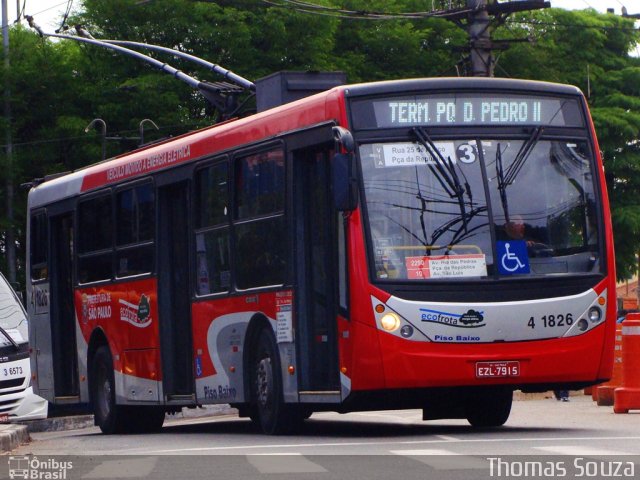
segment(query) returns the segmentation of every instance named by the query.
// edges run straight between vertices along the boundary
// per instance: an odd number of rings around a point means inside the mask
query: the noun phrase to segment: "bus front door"
[[[192,365],[192,335],[190,293],[189,254],[189,214],[189,190],[187,181],[158,188],[159,207],[158,274],[158,299],[160,314],[160,339],[164,395],[167,403],[188,403],[195,399],[193,370]]]
[[[337,318],[339,312],[338,215],[332,204],[330,184],[330,160],[332,153],[333,144],[294,151],[295,185],[300,188],[294,189],[294,199],[296,223],[297,260],[296,283],[298,287],[296,294],[297,316],[297,347],[301,370],[298,381],[301,401],[333,402],[339,393],[340,385],[338,366]]]

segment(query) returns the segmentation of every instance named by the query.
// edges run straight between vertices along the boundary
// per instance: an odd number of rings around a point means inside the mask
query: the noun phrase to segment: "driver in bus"
[[[500,238],[500,233],[498,236],[500,240],[522,240],[526,242],[527,248],[530,255],[540,257],[547,257],[553,255],[553,250],[547,244],[547,229],[543,227],[538,227],[525,223],[521,215],[511,215],[508,221],[504,225],[503,231],[505,235],[504,238]]]

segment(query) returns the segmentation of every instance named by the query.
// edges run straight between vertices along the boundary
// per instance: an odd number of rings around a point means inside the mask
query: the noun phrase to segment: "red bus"
[[[615,277],[612,235],[602,162],[585,98],[576,87],[520,80],[443,78],[392,81],[339,87],[247,117],[190,133],[41,183],[30,191],[28,239],[29,305],[34,381],[38,394],[55,404],[92,404],[96,421],[104,433],[160,429],[165,413],[203,404],[230,403],[269,434],[291,431],[313,412],[421,408],[425,419],[465,418],[474,426],[502,426],[510,416],[513,390],[577,389],[609,379],[612,368],[615,315]]]

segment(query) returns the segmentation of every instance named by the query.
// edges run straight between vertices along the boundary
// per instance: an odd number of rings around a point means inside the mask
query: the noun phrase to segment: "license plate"
[[[506,361],[502,362],[476,362],[476,374],[477,378],[493,378],[516,377],[520,375],[520,365],[519,361]]]

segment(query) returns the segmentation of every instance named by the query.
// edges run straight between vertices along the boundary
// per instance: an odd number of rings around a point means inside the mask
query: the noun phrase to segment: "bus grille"
[[[10,412],[19,406],[21,398],[16,398],[16,399],[4,401],[0,402],[0,413],[5,413]]]
[[[0,381],[0,390],[22,386],[25,380],[24,376],[23,378],[18,378],[2,381]]]

